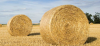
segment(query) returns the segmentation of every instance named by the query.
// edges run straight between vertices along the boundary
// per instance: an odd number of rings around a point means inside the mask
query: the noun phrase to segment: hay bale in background
[[[77,45],[84,44],[88,37],[88,28],[89,24],[87,23],[89,23],[86,17],[86,16],[82,10],[75,6],[71,5],[61,5],[63,6],[59,6],[52,9],[46,12],[43,16],[40,23],[40,29],[41,29],[40,33],[42,37],[46,42],[54,44],[58,44],[73,45]]]
[[[2,24],[0,24],[0,27],[2,27]]]
[[[89,23],[92,25],[94,23]]]
[[[29,34],[32,30],[32,23],[31,19],[26,16],[27,15],[19,14],[21,15],[17,15],[11,18],[7,24],[7,28],[9,33],[13,36],[25,36]]]

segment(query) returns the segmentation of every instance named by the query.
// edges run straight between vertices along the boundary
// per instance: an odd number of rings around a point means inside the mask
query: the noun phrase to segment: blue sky
[[[42,17],[45,12],[53,8],[61,5],[65,5],[69,4],[74,5],[80,8],[84,13],[87,12],[93,15],[96,13],[94,12],[99,12],[100,14],[100,0],[1,0],[0,3],[0,24],[6,24],[10,19],[11,18],[16,15],[20,14],[24,14],[28,16],[32,21],[32,23],[39,23],[39,19],[40,21]]]

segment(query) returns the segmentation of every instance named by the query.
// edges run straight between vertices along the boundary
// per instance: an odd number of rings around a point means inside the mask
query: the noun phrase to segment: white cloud
[[[0,0],[0,2],[4,2],[9,0]]]
[[[40,21],[42,17],[45,12],[53,8],[58,6],[63,5],[71,4],[76,6],[83,10],[84,12],[88,12],[92,14],[95,14],[95,12],[100,12],[99,7],[100,9],[99,3],[100,5],[99,1],[100,2],[99,0],[95,1],[92,0],[92,1],[83,0],[85,1],[81,0],[77,0],[79,1],[73,0],[63,0],[53,1],[48,3],[35,1],[31,1],[17,0],[19,1],[15,0],[14,1],[16,2],[14,3],[15,2],[11,3],[1,3],[0,6],[0,20],[1,18],[0,23],[7,23],[9,19],[15,15],[22,14],[24,14],[28,16],[33,22],[34,23],[38,23],[39,21],[39,19]],[[11,1],[13,0],[11,0],[7,0],[3,1],[0,2]]]
[[[17,1],[15,0],[0,0],[0,4],[1,3],[8,1]]]

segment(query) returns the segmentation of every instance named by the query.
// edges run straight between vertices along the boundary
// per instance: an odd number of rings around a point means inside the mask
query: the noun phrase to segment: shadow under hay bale
[[[87,42],[86,40],[85,44],[90,43],[98,39],[95,37],[88,37]]]
[[[40,35],[40,33],[32,33],[27,36],[29,36]]]

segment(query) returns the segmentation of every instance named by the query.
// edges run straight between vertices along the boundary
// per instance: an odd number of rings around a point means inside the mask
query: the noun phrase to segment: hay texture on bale
[[[17,15],[11,18],[7,24],[7,28],[9,33],[13,36],[25,36],[29,34],[32,30],[32,23],[31,19],[26,16],[27,15],[19,14],[21,15]]]
[[[88,37],[88,29],[89,23],[86,16],[82,10],[75,6],[71,5],[62,5],[57,7],[56,7],[46,12],[43,16],[40,23],[40,29],[41,29],[40,33],[42,37],[47,43],[56,44],[72,45],[77,45],[84,44]]]
[[[0,27],[2,27],[2,24],[0,24]]]

